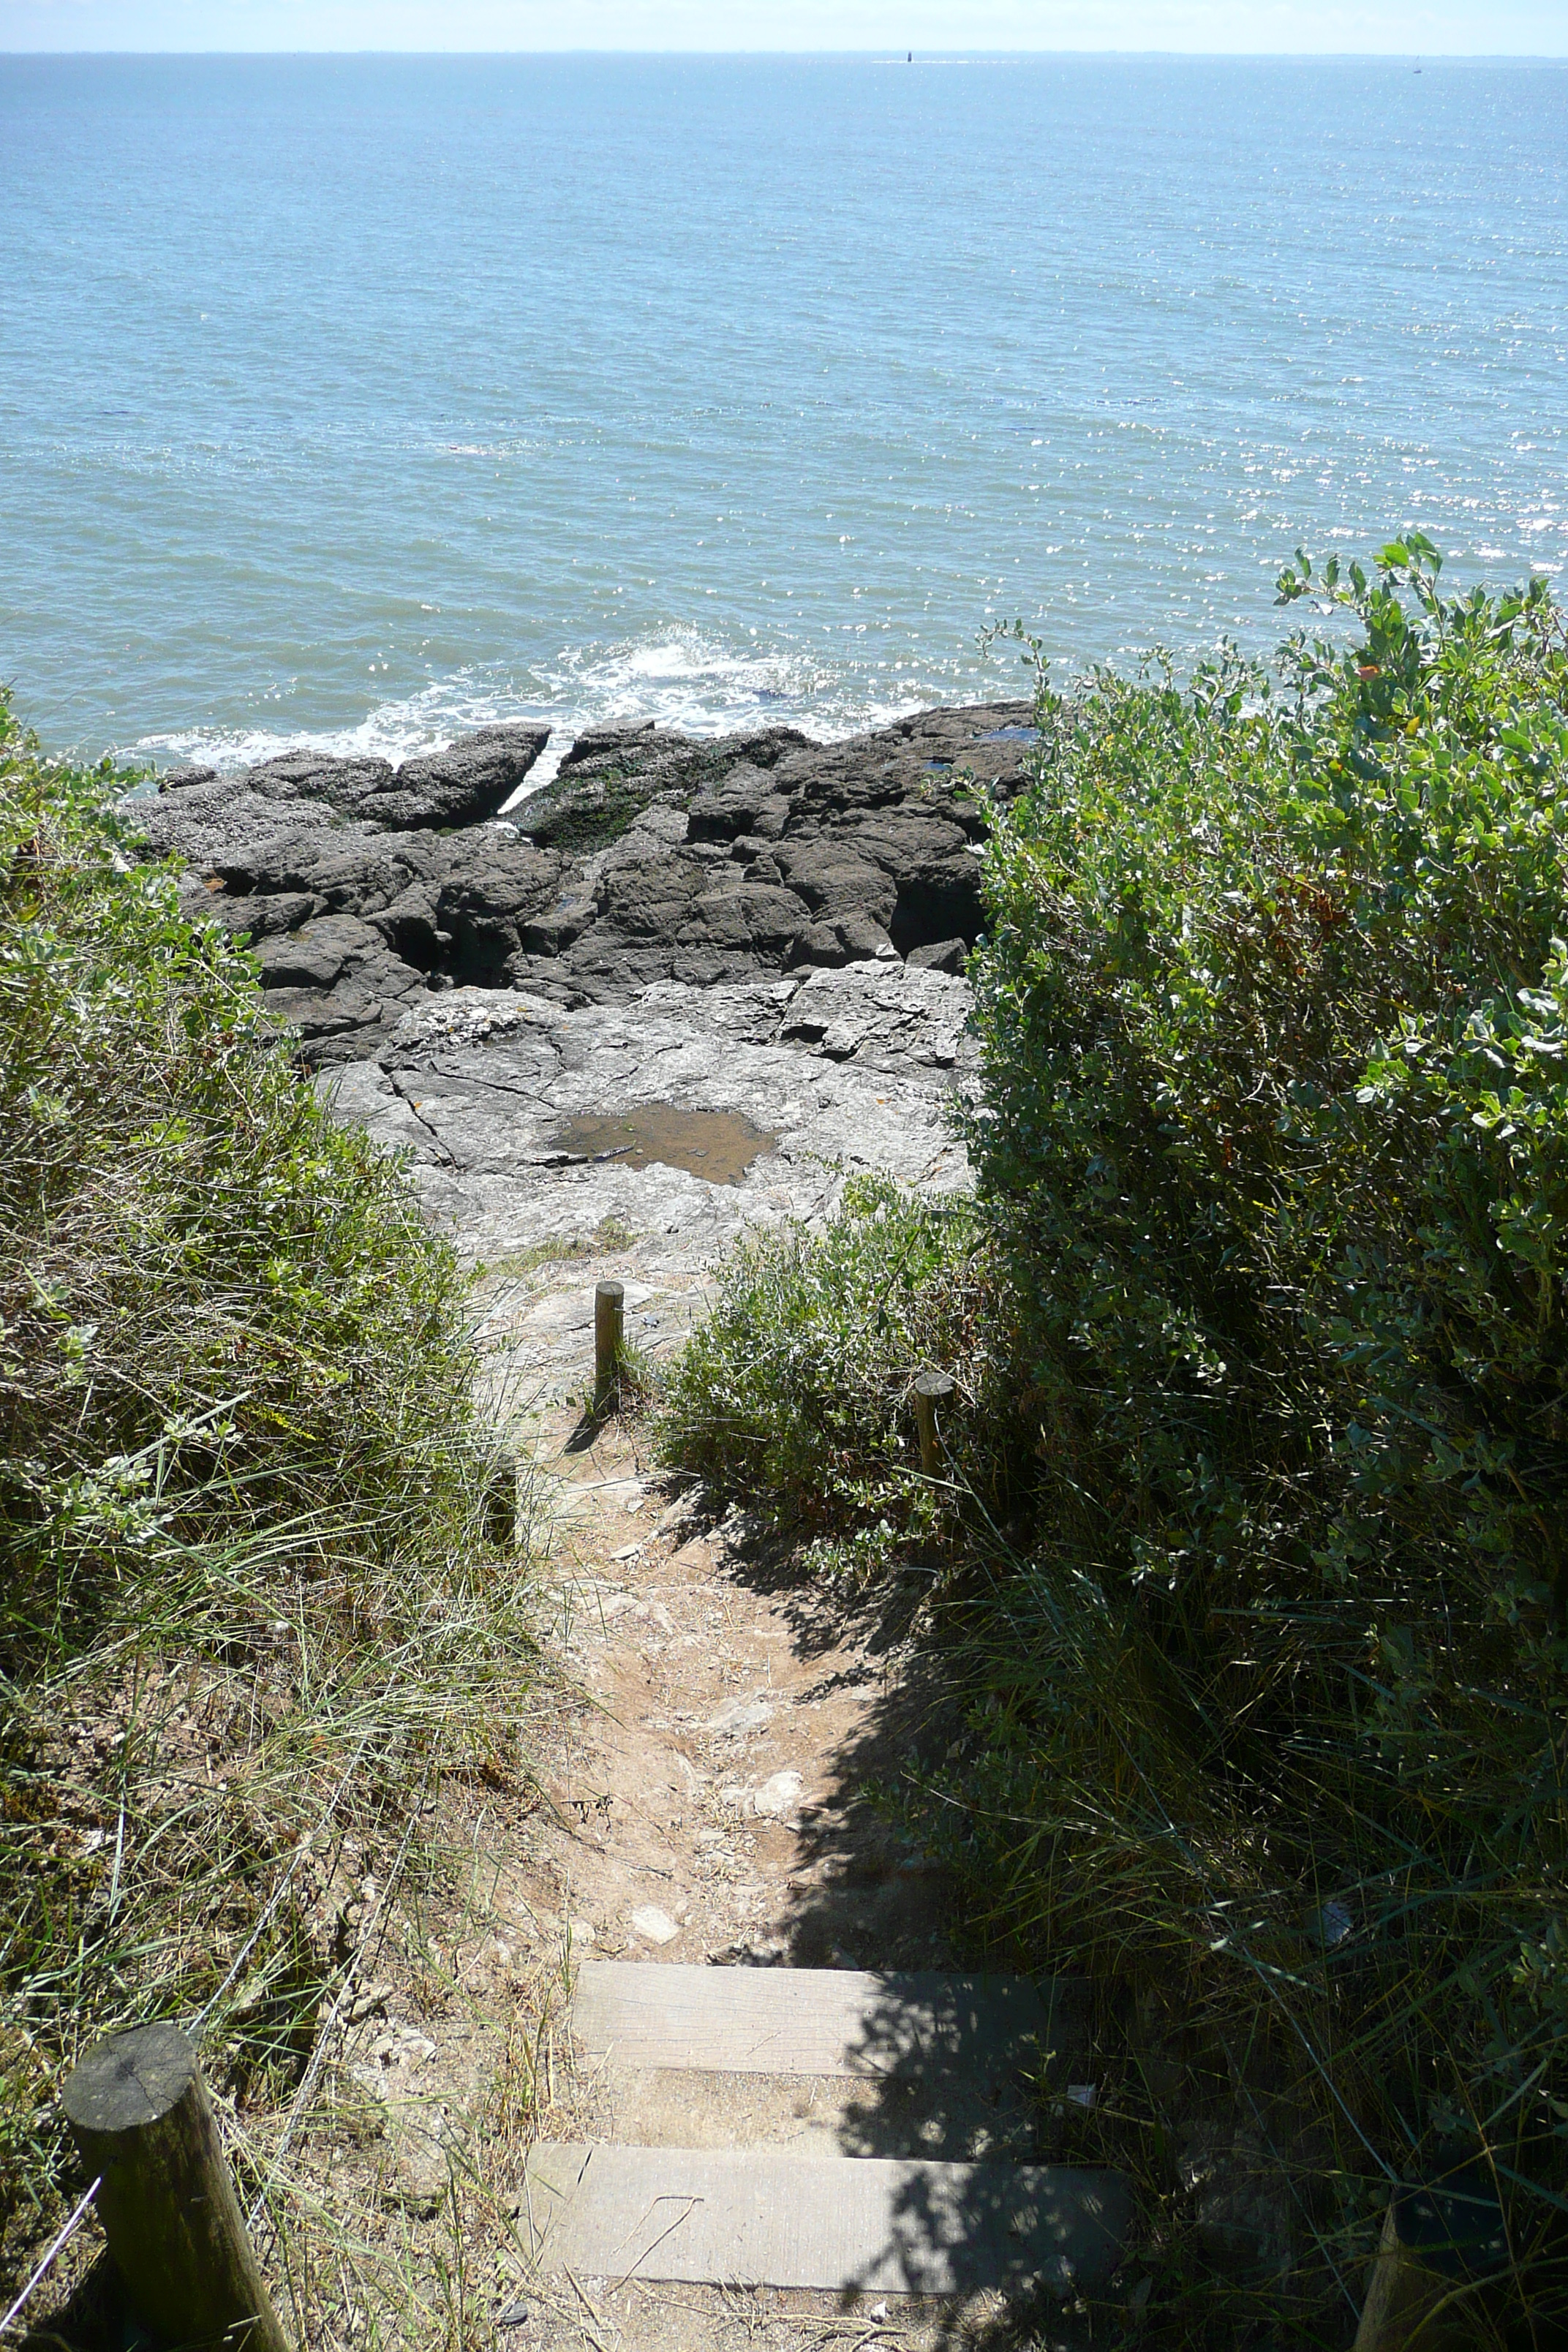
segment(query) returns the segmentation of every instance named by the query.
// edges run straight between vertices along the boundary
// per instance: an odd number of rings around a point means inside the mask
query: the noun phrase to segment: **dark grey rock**
[[[260,877],[255,864],[263,852],[294,839],[353,826],[357,835],[477,824],[491,815],[522,783],[549,737],[545,726],[518,725],[483,729],[438,753],[414,758],[396,770],[381,759],[345,759],[307,749],[290,751],[228,778],[208,771],[163,790],[157,798],[122,803],[122,815],[149,848],[162,854],[173,851],[193,866],[234,875],[231,887]]]
[[[557,778],[500,821],[489,816],[536,758],[547,730],[490,729],[394,772],[385,763],[293,751],[238,777],[191,782],[125,808],[150,847],[187,860],[182,898],[257,945],[274,1009],[300,1026],[307,1057],[332,1059],[378,1050],[391,1003],[451,985],[525,990],[564,1007],[615,1004],[658,985],[744,985],[788,971],[867,971],[901,957],[932,975],[957,973],[982,926],[979,858],[986,796],[1015,791],[1029,745],[1026,705],[925,712],[848,742],[816,746],[789,728],[700,742],[649,725],[601,730],[578,740]]]
[[[678,802],[684,810],[693,796],[715,787],[743,763],[758,771],[771,768],[787,754],[813,748],[797,730],[778,727],[752,735],[699,740],[646,726],[597,730],[575,743],[553,782],[531,796],[513,814],[521,829],[540,845],[584,856],[616,840],[641,813],[657,804]]]
[[[656,732],[657,721],[651,720],[605,725],[583,731],[563,756],[558,772],[563,773],[641,749]]]
[[[317,910],[313,897],[300,892],[256,897],[233,897],[222,892],[208,893],[203,911],[212,914],[237,941],[248,940],[253,944],[298,929]]]
[[[433,884],[421,880],[410,884],[385,906],[374,911],[369,919],[383,940],[402,960],[427,973],[442,967],[446,950],[451,945],[451,935],[441,928],[438,890]]]
[[[390,761],[376,758],[347,758],[302,748],[279,754],[249,769],[240,780],[250,793],[278,803],[321,802],[345,816],[354,815],[363,799],[393,786],[395,772]]]
[[[898,884],[877,861],[862,853],[858,837],[846,840],[818,832],[815,838],[787,838],[778,844],[772,857],[785,885],[804,900],[815,917],[825,919],[851,915],[868,919],[885,931],[897,904]]]
[[[1200,2124],[1188,2128],[1180,2150],[1180,2171],[1190,2200],[1194,2237],[1205,2260],[1218,2271],[1260,2281],[1284,2279],[1297,2264],[1297,2207],[1281,2160],[1257,2132],[1227,2123]]]
[[[677,937],[681,946],[742,950],[763,961],[784,958],[809,917],[805,904],[794,892],[781,887],[747,883],[736,887],[704,890],[692,903],[688,919]]]
[[[776,840],[784,828],[791,804],[787,796],[780,793],[770,773],[747,760],[731,770],[718,786],[700,793],[689,802],[689,837],[693,840],[732,841],[741,835],[757,836],[765,841]]]
[[[436,897],[436,936],[442,949],[438,968],[459,983],[504,985],[511,960],[528,948],[536,936],[533,919],[552,905],[558,895],[563,866],[559,856],[526,842],[482,841],[471,835],[451,842],[447,865]]]
[[[955,975],[963,973],[969,950],[963,937],[951,940],[916,948],[910,952],[907,961],[911,969],[925,969]]]
[[[831,968],[895,953],[888,931],[869,915],[854,910],[831,919],[816,920],[805,927],[792,944],[789,955],[790,965]]]
[[[297,1031],[308,1060],[323,1061],[374,1051],[389,1035],[397,1020],[425,994],[425,975],[393,953],[376,930],[353,916],[328,915],[285,934],[264,939],[258,949],[268,1014],[278,1024]]]
[[[523,783],[549,739],[547,726],[517,724],[487,728],[457,740],[443,752],[417,756],[404,762],[392,782],[366,794],[354,812],[364,820],[401,829],[473,825],[493,815]]]
[[[211,779],[155,798],[130,799],[121,804],[121,815],[132,837],[152,856],[175,856],[201,875],[212,874],[241,895],[274,887],[300,887],[298,881],[272,883],[268,877],[271,852],[297,837],[322,835],[345,824],[341,813],[324,799],[293,800],[250,790],[245,775]]]
[[[258,950],[266,986],[277,989],[289,988],[325,992],[345,973],[353,960],[360,960],[385,946],[368,928],[352,917],[328,917],[294,931],[265,940]]]

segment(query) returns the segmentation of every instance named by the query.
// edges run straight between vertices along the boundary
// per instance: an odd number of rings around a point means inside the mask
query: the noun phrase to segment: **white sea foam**
[[[206,764],[228,773],[299,746],[342,756],[380,757],[396,763],[485,725],[525,720],[550,724],[552,740],[529,777],[528,792],[551,781],[575,738],[591,728],[647,720],[700,737],[790,723],[818,740],[831,740],[889,723],[898,717],[953,695],[955,684],[887,665],[832,667],[796,650],[729,646],[694,628],[679,627],[609,646],[569,648],[521,680],[463,669],[411,695],[374,704],[358,722],[337,728],[195,728],[144,735],[131,748],[133,756],[165,764]]]

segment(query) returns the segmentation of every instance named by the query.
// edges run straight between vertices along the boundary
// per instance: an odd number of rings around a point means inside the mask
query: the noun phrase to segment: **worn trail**
[[[919,1670],[917,1580],[853,1605],[801,1580],[742,1510],[716,1518],[700,1491],[679,1495],[658,1479],[637,1421],[589,1421],[595,1282],[624,1283],[628,1339],[657,1362],[701,1317],[717,1253],[742,1231],[829,1213],[849,1175],[879,1168],[929,1187],[967,1181],[945,1104],[968,1055],[963,981],[882,956],[831,971],[696,989],[661,981],[627,1004],[573,1007],[459,990],[404,1022],[389,1049],[333,1080],[342,1109],[411,1148],[427,1205],[484,1270],[488,1337],[510,1377],[520,1448],[534,1462],[549,1521],[548,1639],[580,1702],[559,1717],[541,1765],[545,1799],[508,1862],[509,1905],[532,1950],[563,1956],[562,2030],[542,2139],[493,2184],[515,2216],[508,2322],[552,2352],[707,2352],[875,2342],[917,2351],[994,2342],[1008,2299],[1044,2292],[1059,2336],[1061,2297],[1106,2277],[1127,2219],[1117,2182],[1057,2168],[1048,2084],[1070,2088],[1084,2029],[1074,1990],[962,1974],[952,1937],[954,1891],[930,1856],[910,1848],[877,1800],[918,1754],[938,1758],[952,1733]]]
[[[712,1523],[697,1497],[670,1499],[653,1478],[635,1425],[590,1429],[566,1399],[538,1412],[532,1437],[555,1512],[554,1640],[585,1701],[560,1728],[521,1891],[536,1919],[558,1932],[569,1957],[569,2080],[511,2191],[523,2256],[511,2306],[533,2342],[690,2352],[762,2343],[784,2352],[834,2337],[924,2347],[984,2338],[1008,2294],[1095,2284],[1112,2268],[1128,2218],[1120,2183],[1051,2165],[1051,2126],[1033,2084],[1043,2070],[1067,2082],[1084,2033],[1077,1989],[958,1971],[950,1936],[953,1892],[942,1872],[890,1830],[871,1797],[932,1724],[920,1693],[905,1681],[910,1600],[854,1616],[776,1571],[743,1513]],[[561,1296],[591,1297],[592,1263]],[[586,1312],[578,1360],[587,1387]]]

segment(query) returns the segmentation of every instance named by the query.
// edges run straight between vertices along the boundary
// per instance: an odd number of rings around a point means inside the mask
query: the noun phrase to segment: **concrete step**
[[[1055,2137],[1036,2088],[1042,2071],[1058,2090],[1081,2074],[1087,2010],[1079,1988],[1006,1977],[730,1969],[629,1962],[592,1962],[580,1969],[571,2019],[589,2104],[582,2120],[595,2138],[614,2144],[710,2148],[768,2146],[798,2156],[964,2160],[1049,2157]]]
[[[1040,2066],[1058,2037],[1081,2030],[1082,1990],[1011,1976],[734,1968],[612,1961],[584,1963],[579,1971],[570,2016],[574,2036],[589,2059],[612,2055],[626,2067],[816,2076],[841,2074],[894,2079],[937,2071],[998,2081]]]
[[[1058,2293],[1102,2285],[1114,2269],[1131,2217],[1129,2191],[1117,2175],[1056,2167],[870,2158],[819,2161],[762,2148],[722,2151],[574,2143],[541,2144],[529,2157],[521,2218],[537,2268],[618,2284],[629,2279],[935,2296],[1041,2285]]]

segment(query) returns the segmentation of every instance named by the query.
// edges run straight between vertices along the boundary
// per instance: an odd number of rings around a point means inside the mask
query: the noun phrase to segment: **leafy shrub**
[[[493,1770],[513,1756],[532,1680],[520,1614],[523,1564],[497,1559],[482,1533],[491,1446],[477,1407],[464,1288],[452,1252],[426,1226],[404,1172],[358,1133],[336,1128],[264,1022],[251,964],[216,929],[181,918],[173,874],[130,862],[112,810],[132,777],[47,761],[0,701],[0,2221],[26,2241],[68,2163],[48,2102],[59,2068],[104,2025],[208,2008],[212,2058],[241,2089],[293,2069],[342,1952],[332,1948],[332,1883],[408,1853],[409,1804],[433,1771],[470,1759]]]
[[[1293,636],[1272,672],[1225,652],[1180,691],[1168,675],[1096,673],[1061,695],[1039,677],[1039,751],[1027,791],[994,814],[986,859],[987,934],[973,962],[984,1075],[964,1129],[979,1183],[965,1318],[923,1326],[976,1401],[963,1468],[984,1491],[953,1552],[940,1668],[971,1700],[965,1747],[910,1795],[972,1885],[978,1916],[1125,1993],[1118,2108],[1100,2144],[1180,2200],[1182,2132],[1208,2097],[1242,2102],[1289,2176],[1300,2261],[1294,2325],[1334,2341],[1391,2181],[1480,2151],[1509,2208],[1516,2314],[1564,2300],[1549,2245],[1568,2183],[1568,1827],[1561,1742],[1568,1696],[1568,642],[1546,589],[1444,595],[1436,550],[1415,534],[1363,571],[1290,566],[1280,601],[1319,600],[1333,633]],[[700,1376],[783,1502],[858,1508],[827,1484],[816,1359],[746,1318],[748,1273],[730,1277]],[[836,1234],[768,1246],[800,1301],[841,1287],[858,1243]],[[929,1307],[910,1298],[879,1364],[831,1368],[862,1399],[895,1387]],[[1247,2315],[1211,2299],[1191,2331],[1231,2343]],[[994,1541],[996,1495],[1015,1512],[1005,1553]],[[989,1360],[978,1378],[961,1354],[984,1332]]]
[[[1231,659],[1201,670],[1190,693],[1100,675],[1073,695],[1040,694],[1041,754],[1031,791],[996,820],[987,864],[990,932],[975,971],[984,1085],[969,1141],[1030,1345],[1020,1367],[1041,1437],[1040,1520],[1058,1533],[1004,1602],[1011,1636],[991,1670],[980,1836],[1014,1906],[1121,1965],[1241,1968],[1294,2032],[1289,1979],[1313,1985],[1311,2042],[1335,2105],[1376,2121],[1385,2161],[1429,2163],[1452,2141],[1483,2142],[1501,2179],[1563,2180],[1568,2139],[1561,2038],[1568,2021],[1562,1876],[1568,1852],[1559,1742],[1568,1684],[1563,1336],[1568,1300],[1568,647],[1542,583],[1515,595],[1442,596],[1436,550],[1416,538],[1384,551],[1377,581],[1291,567],[1281,601],[1320,593],[1360,625],[1350,651],[1299,635],[1281,657],[1284,688]],[[1335,1958],[1311,1964],[1327,1915]]]
[[[715,1494],[744,1500],[784,1524],[858,1536],[861,1553],[877,1528],[901,1535],[933,1524],[932,1496],[921,1480],[910,1403],[913,1378],[927,1366],[961,1359],[972,1389],[985,1383],[990,1358],[972,1318],[984,1293],[980,1233],[966,1200],[927,1203],[884,1178],[860,1175],[845,1184],[835,1220],[818,1234],[790,1226],[742,1239],[730,1254],[709,1319],[695,1331],[673,1370],[662,1410],[660,1441],[667,1460],[702,1476]],[[961,1405],[952,1417],[955,1434],[973,1419]]]

